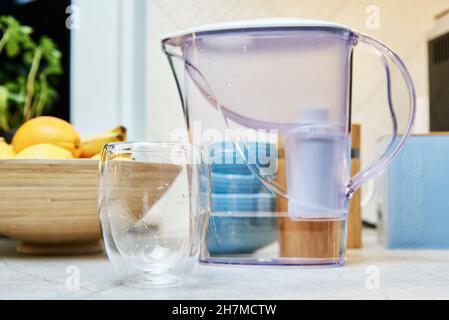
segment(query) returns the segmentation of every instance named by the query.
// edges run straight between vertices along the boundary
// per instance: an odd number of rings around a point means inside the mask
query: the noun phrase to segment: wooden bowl
[[[33,254],[75,254],[94,253],[102,250],[100,227],[98,215],[98,160],[84,159],[75,159],[71,160],[0,160],[0,234],[20,241],[17,250],[22,253]],[[159,179],[164,181],[167,186],[171,185],[181,170],[179,166],[167,164],[158,164],[140,163],[132,161],[120,161],[123,170],[132,169],[141,179],[133,179],[129,175],[126,180],[130,195],[135,188],[140,188],[145,185],[151,196],[149,200],[153,205],[164,193],[154,181]]]
[[[71,160],[0,160],[0,234],[21,241],[17,250],[22,253],[39,254],[71,254],[92,253],[101,251],[101,238],[98,215],[97,194],[97,182],[98,160],[84,159],[75,159]]]

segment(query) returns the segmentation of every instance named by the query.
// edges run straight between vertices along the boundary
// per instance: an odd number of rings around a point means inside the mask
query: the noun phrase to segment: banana
[[[0,137],[0,159],[10,159],[14,158],[15,154],[15,153],[12,146],[6,143],[3,138]]]
[[[108,143],[114,142],[125,141],[126,139],[126,127],[120,126],[104,133],[100,135],[81,141],[81,145],[80,149],[82,158],[90,158],[100,153],[104,145]]]

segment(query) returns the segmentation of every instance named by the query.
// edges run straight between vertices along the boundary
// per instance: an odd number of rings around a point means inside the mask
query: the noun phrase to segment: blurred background
[[[168,140],[173,129],[184,128],[184,119],[172,74],[160,45],[162,35],[178,30],[204,24],[235,20],[270,17],[297,17],[335,21],[372,36],[388,45],[404,60],[410,71],[416,86],[418,102],[418,113],[415,129],[415,133],[426,133],[434,126],[433,130],[449,131],[449,124],[439,121],[445,113],[449,116],[448,100],[440,98],[449,88],[440,86],[448,78],[449,32],[449,0],[325,0],[321,1],[305,0],[63,0],[2,0],[0,4],[0,15],[11,14],[25,24],[32,26],[37,34],[44,33],[53,38],[63,55],[62,65],[64,71],[57,88],[59,95],[47,112],[71,121],[84,137],[114,126],[118,123],[125,125],[129,131],[129,140]],[[392,129],[388,116],[384,72],[377,58],[361,50],[355,50],[352,98],[353,122],[360,123],[362,130],[362,161],[365,166],[376,158],[377,152],[377,140]],[[393,86],[395,107],[405,123],[408,101],[404,86],[395,69]],[[366,220],[375,220],[375,206],[367,205],[362,212]],[[440,53],[435,58],[429,57],[428,48],[438,49]],[[429,78],[433,78],[433,87],[429,88]],[[429,70],[433,70],[433,76],[429,77]]]

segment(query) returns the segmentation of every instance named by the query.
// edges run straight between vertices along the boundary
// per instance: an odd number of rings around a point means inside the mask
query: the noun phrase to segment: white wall
[[[149,36],[148,41],[148,63],[149,87],[148,103],[149,107],[148,120],[149,128],[147,133],[149,137],[167,137],[168,128],[182,126],[181,112],[172,76],[165,58],[160,48],[160,39],[163,34],[184,28],[202,24],[241,19],[288,16],[330,20],[345,24],[357,30],[371,35],[386,43],[404,59],[413,76],[419,99],[427,100],[426,33],[433,27],[435,15],[449,7],[449,0],[327,0],[323,1],[301,0],[149,0],[148,5]],[[383,128],[385,114],[380,112],[386,110],[384,75],[380,65],[366,54],[357,52],[358,56],[355,65],[354,102],[353,100],[354,121],[362,123],[365,140],[364,146],[365,152],[371,156],[370,147],[381,133],[387,133],[389,128]],[[378,6],[380,15],[380,29],[369,29],[366,24],[368,16],[367,9],[373,5]]]
[[[427,55],[426,34],[434,26],[434,16],[449,7],[449,0],[327,0],[321,1],[307,0],[150,0],[148,6],[149,32],[148,43],[148,62],[147,69],[149,81],[148,109],[147,120],[148,125],[147,138],[167,139],[171,129],[184,126],[181,109],[174,82],[165,58],[160,48],[160,39],[163,34],[198,25],[233,20],[269,17],[301,17],[335,21],[377,38],[387,44],[401,56],[410,70],[416,86],[419,104],[418,116],[416,128],[421,132],[427,130],[428,104]],[[362,124],[362,160],[365,165],[376,158],[376,140],[391,129],[387,111],[384,74],[380,64],[375,58],[361,51],[356,51],[354,66],[353,121]],[[399,116],[405,118],[407,106],[406,92],[395,74],[394,90],[396,88],[395,101]],[[366,22],[374,4],[379,10],[379,29],[371,29]],[[375,214],[372,206],[363,213],[372,218]],[[406,121],[401,121],[402,127]]]
[[[71,108],[71,119],[83,137],[95,135],[119,125],[125,125],[128,129],[128,137],[132,140],[140,140],[144,138],[146,107],[145,88],[146,80],[145,65],[146,61],[145,52],[146,24],[146,0],[125,1],[121,0],[76,0],[72,3],[76,6],[74,19],[79,19],[79,27],[72,29]]]

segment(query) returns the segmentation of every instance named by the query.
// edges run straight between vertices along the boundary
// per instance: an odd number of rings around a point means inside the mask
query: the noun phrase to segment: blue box
[[[449,248],[449,133],[443,134],[417,135],[411,137],[399,155],[390,165],[378,181],[379,190],[378,197],[378,206],[380,238],[386,247],[393,248]],[[382,146],[386,143],[387,139],[383,139]]]

